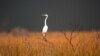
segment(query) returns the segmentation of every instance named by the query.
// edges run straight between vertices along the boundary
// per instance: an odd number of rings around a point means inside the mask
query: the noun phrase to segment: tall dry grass
[[[28,32],[25,30],[26,31],[22,30],[24,31],[17,31],[19,32],[13,31],[8,33],[4,32],[0,33],[0,56],[100,56],[100,31],[78,31],[80,32],[74,31],[73,33],[71,32],[63,32],[65,33],[59,32],[49,32],[47,33],[47,37],[46,37],[48,41],[48,42],[43,41],[41,32]]]

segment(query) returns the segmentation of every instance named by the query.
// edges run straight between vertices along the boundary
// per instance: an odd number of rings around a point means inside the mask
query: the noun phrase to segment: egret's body
[[[42,33],[46,33],[48,29],[48,26],[46,24],[43,28]]]
[[[43,37],[45,37],[48,30],[47,22],[48,14],[45,14],[41,16],[46,16],[45,20],[44,21],[44,25],[42,31]]]

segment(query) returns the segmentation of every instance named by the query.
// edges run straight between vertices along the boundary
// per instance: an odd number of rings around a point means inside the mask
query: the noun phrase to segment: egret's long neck
[[[46,16],[44,23],[46,26],[47,24],[47,20],[48,16]]]

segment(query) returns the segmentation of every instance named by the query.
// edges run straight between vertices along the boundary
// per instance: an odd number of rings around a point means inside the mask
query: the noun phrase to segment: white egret
[[[48,30],[47,22],[48,14],[45,14],[41,16],[46,16],[45,20],[44,21],[44,25],[42,31],[43,36],[44,40],[46,40],[45,36],[46,38],[46,34]]]

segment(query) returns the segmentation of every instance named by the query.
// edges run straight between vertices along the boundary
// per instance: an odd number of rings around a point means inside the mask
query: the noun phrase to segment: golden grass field
[[[65,32],[48,32],[46,36],[46,37],[48,41],[46,43],[43,39],[41,32],[32,32],[22,33],[6,32],[1,32],[0,35],[0,56],[100,56],[100,31],[78,31],[70,32],[72,31],[67,31]]]

